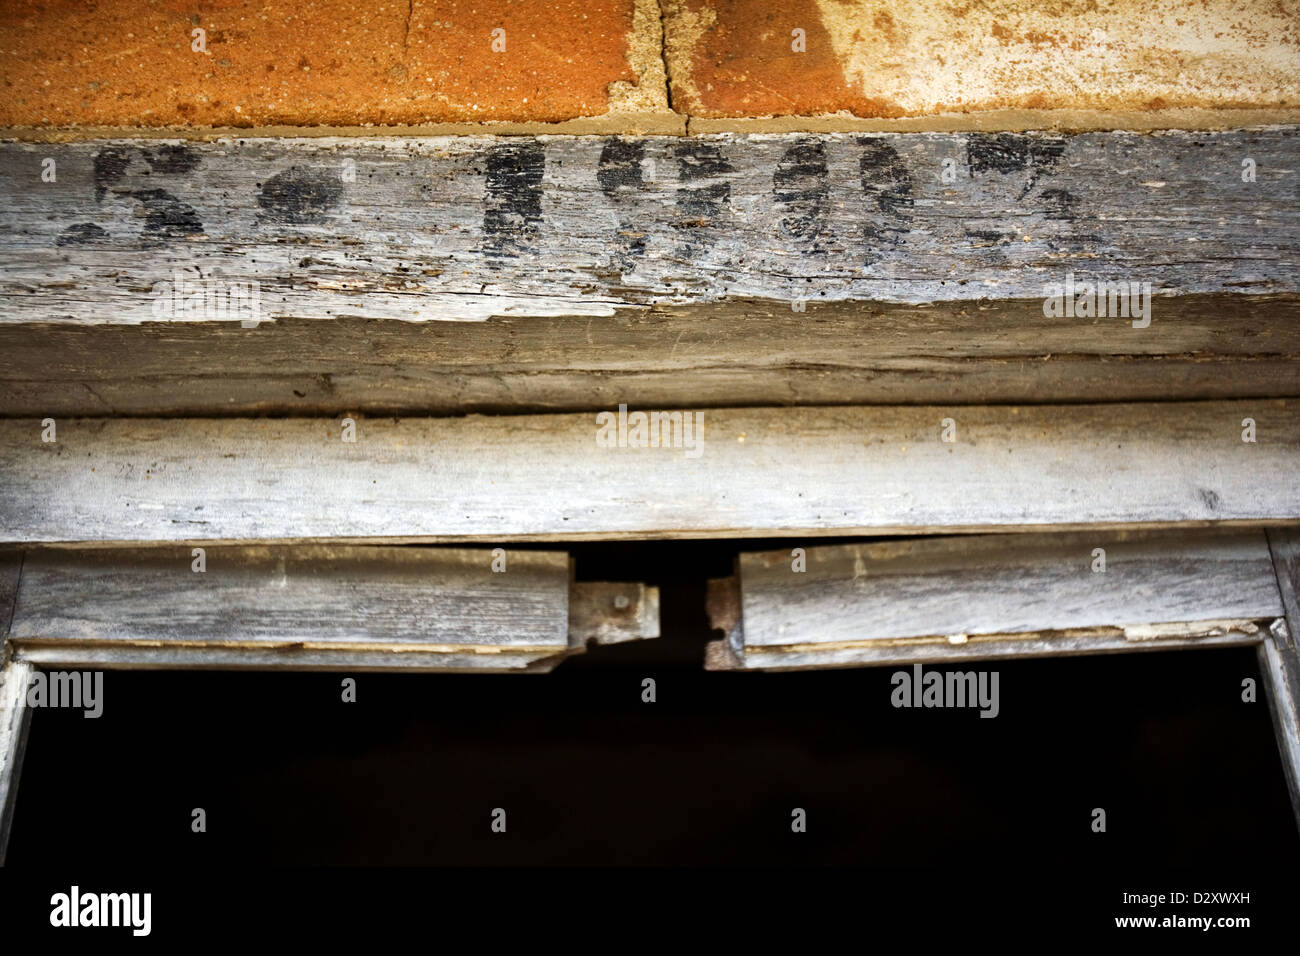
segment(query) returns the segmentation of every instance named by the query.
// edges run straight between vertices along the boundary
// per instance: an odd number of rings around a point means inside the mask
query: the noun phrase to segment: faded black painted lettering
[[[267,221],[287,224],[318,224],[326,221],[329,213],[341,204],[343,187],[336,173],[294,166],[271,178],[262,187],[257,201]]]
[[[884,139],[866,137],[858,139],[858,143],[862,150],[859,163],[860,179],[864,193],[880,214],[879,220],[868,222],[864,228],[864,238],[867,244],[866,261],[868,265],[879,261],[887,250],[898,248],[911,227],[914,183],[911,173],[894,147]]]
[[[537,242],[542,215],[542,183],[545,167],[545,155],[541,145],[535,142],[523,142],[496,146],[487,155],[485,208],[483,222],[485,255],[496,257],[516,257],[533,249]]]
[[[1052,171],[1057,167],[1065,149],[1066,141],[1061,137],[1002,132],[990,134],[974,133],[967,136],[967,163],[972,175],[991,172],[1004,175],[1029,170],[1031,175],[1017,199],[1022,199],[1032,190],[1041,176]]]
[[[142,231],[142,239],[159,239],[180,238],[203,233],[203,226],[195,209],[163,189],[133,190],[131,196],[142,204],[144,209],[144,225]]]
[[[64,230],[57,239],[57,244],[61,246],[83,244],[107,240],[109,237],[107,232],[97,224],[91,223],[77,223]]]
[[[181,174],[193,171],[200,165],[200,153],[191,146],[180,144],[168,144],[152,149],[142,149],[144,158],[154,172],[165,174]]]
[[[694,252],[712,245],[717,237],[709,232],[725,215],[731,199],[731,183],[722,178],[736,171],[726,160],[717,146],[708,143],[684,142],[674,146],[674,156],[678,163],[680,183],[676,193],[676,228],[689,231],[685,238],[686,252]]]
[[[130,162],[130,152],[124,147],[108,147],[98,152],[93,159],[92,170],[96,201],[102,201],[108,190],[122,179]]]
[[[773,177],[773,193],[783,215],[779,223],[779,234],[784,238],[804,244],[813,244],[825,227],[829,193],[828,172],[824,143],[820,140],[802,139],[787,148],[776,166]]]
[[[605,141],[598,163],[597,180],[602,192],[614,207],[619,223],[616,257],[621,269],[626,272],[635,269],[635,260],[644,254],[646,247],[646,232],[638,229],[634,220],[635,200],[645,186],[645,142],[615,138]]]

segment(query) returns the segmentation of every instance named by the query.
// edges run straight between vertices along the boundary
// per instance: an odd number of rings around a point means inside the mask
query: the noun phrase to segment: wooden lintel
[[[908,534],[1176,524],[1299,522],[1300,492],[1291,478],[1300,468],[1300,404],[1293,400],[1262,399],[1232,402],[1044,406],[707,409],[641,417],[640,409],[584,414],[422,419],[98,419],[0,420],[0,542],[172,542],[367,539],[372,543],[855,534]]]
[[[711,603],[712,624],[726,634],[709,656],[709,668],[778,670],[1046,656],[1261,643],[1282,613],[1264,532],[1225,529],[1139,533],[1096,530],[1071,534],[967,537],[805,548],[740,555],[737,577],[716,584]]]
[[[335,544],[328,546],[163,548],[32,551],[25,558],[10,641],[17,657],[41,667],[307,669],[356,670],[394,669],[481,672],[545,672],[592,640],[605,643],[658,636],[657,590],[638,584],[574,584],[569,581],[569,558],[564,553],[506,549],[386,548]]]
[[[1041,299],[1050,283],[1134,282],[1161,297],[1201,293],[1297,293],[1300,222],[1296,214],[1295,126],[1215,131],[1039,133],[723,134],[698,137],[234,138],[188,143],[135,140],[0,144],[0,322],[180,322],[218,316],[236,324],[289,317],[475,321],[492,316],[610,315],[617,307],[734,299],[911,302]],[[236,283],[256,283],[256,316],[230,295]],[[57,182],[41,182],[42,162],[56,163]],[[1253,159],[1254,178],[1243,181],[1242,158]]]

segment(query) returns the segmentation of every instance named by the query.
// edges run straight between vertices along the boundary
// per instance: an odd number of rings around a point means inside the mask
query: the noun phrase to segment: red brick
[[[327,0],[221,0],[193,4],[177,0],[101,0],[97,4],[11,0],[0,9],[0,126],[212,126],[412,124],[493,120],[552,122],[605,113],[611,107],[610,84],[635,84],[639,76],[628,61],[635,0],[548,0],[543,4],[501,0]],[[206,30],[207,54],[191,51],[191,30]],[[506,52],[492,51],[492,30],[505,28]]]

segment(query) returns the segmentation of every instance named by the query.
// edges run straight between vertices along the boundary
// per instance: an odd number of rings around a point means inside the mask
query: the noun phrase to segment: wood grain
[[[569,558],[561,552],[505,551],[505,571],[492,571],[494,553],[488,550],[335,546],[206,548],[206,571],[195,572],[191,548],[104,549],[87,552],[35,551],[26,556],[11,638],[21,658],[45,666],[146,666],[368,669],[392,668],[480,671],[547,670],[568,654],[583,650],[586,640],[627,640],[657,635],[657,591],[650,609],[644,585],[594,585],[584,590],[582,632],[571,631]],[[615,591],[625,599],[622,608],[612,606]]]
[[[50,542],[187,541],[367,538],[379,541],[420,541],[914,533],[1095,525],[1300,521],[1300,492],[1292,478],[1300,461],[1300,405],[1283,399],[1236,402],[1123,404],[1082,406],[872,407],[706,410],[696,458],[685,448],[600,447],[595,415],[549,415],[357,421],[355,443],[343,442],[340,422],[321,419],[71,419],[58,422],[56,443],[44,443],[39,420],[0,420],[0,541]],[[1241,441],[1245,418],[1257,421],[1257,443]],[[945,418],[953,420],[956,442],[941,441]]]
[[[1277,582],[1286,617],[1272,628],[1258,650],[1261,674],[1272,717],[1280,757],[1297,821],[1300,827],[1300,649],[1300,535],[1293,529],[1269,529],[1268,536]]]
[[[737,597],[728,608],[715,597],[714,624],[729,635],[718,664],[750,669],[789,669],[976,657],[1062,655],[1114,650],[1256,642],[1282,610],[1264,532],[1225,529],[1169,532],[1109,532],[1099,529],[1070,534],[966,537],[806,548],[800,572],[790,550],[742,554],[738,561]]]
[[[16,551],[0,551],[0,664],[3,664],[5,654],[4,639],[7,635],[16,599],[22,559],[22,552]]]
[[[0,322],[149,322],[178,274],[210,285],[256,281],[263,317],[481,320],[491,316],[611,316],[619,308],[738,299],[899,302],[1042,299],[1047,284],[1067,279],[1151,282],[1157,323],[1169,296],[1220,292],[1290,294],[1300,291],[1300,208],[1297,204],[1296,127],[1168,133],[905,133],[616,138],[233,138],[207,143],[120,141],[0,144]],[[44,159],[55,160],[57,182],[41,181]],[[1255,181],[1242,182],[1245,159],[1255,163]],[[182,309],[180,322],[203,317]]]
[[[1101,628],[1066,629],[1061,631],[975,637],[960,645],[937,641],[867,643],[850,648],[813,646],[783,648],[773,653],[736,654],[724,639],[712,642],[706,648],[705,669],[719,671],[769,671],[773,672],[914,664],[954,665],[970,661],[1066,657],[1099,654],[1172,651],[1260,645],[1263,631],[1259,622],[1231,621],[1197,622],[1197,626],[1172,628],[1152,639],[1136,641],[1126,637],[1122,630]]]
[[[0,867],[4,864],[8,841],[12,826],[24,752],[29,726],[29,710],[27,706],[27,692],[29,679],[34,670],[31,664],[22,660],[10,659],[0,669]]]
[[[1161,300],[1159,317],[1144,331],[1100,319],[1065,322],[1043,317],[1040,300],[892,304],[866,302],[808,303],[806,313],[794,313],[788,304],[757,300],[620,310],[611,317],[499,317],[480,323],[415,323],[392,320],[286,319],[247,330],[232,322],[150,323],[140,325],[0,324],[0,417],[84,416],[438,414],[574,411],[628,405],[660,408],[840,404],[1030,404],[1300,396],[1300,298],[1275,295],[1201,295]]]

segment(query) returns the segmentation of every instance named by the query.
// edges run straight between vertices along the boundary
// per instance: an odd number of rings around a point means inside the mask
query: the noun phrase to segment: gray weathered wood
[[[744,669],[785,669],[979,657],[1061,655],[1113,650],[1256,643],[1282,611],[1264,531],[1223,529],[1168,532],[1109,532],[1100,529],[1070,534],[968,537],[806,548],[801,572],[791,549],[740,555],[736,591],[728,595],[725,584],[714,585],[713,622],[729,636],[711,657],[711,666]]]
[[[1054,403],[1300,396],[1300,298],[1277,295],[1198,295],[1162,300],[1151,327],[1139,331],[1107,319],[1061,321],[1043,317],[1040,299],[912,304],[810,301],[804,314],[786,304],[753,300],[620,311],[612,317],[501,317],[481,323],[415,323],[392,320],[288,319],[246,330],[235,323],[208,322],[129,325],[0,324],[0,414],[9,417],[100,415],[413,414],[586,410],[625,402],[634,407],[708,407],[823,404]]]
[[[4,864],[14,814],[24,752],[29,726],[29,711],[27,705],[27,688],[33,668],[28,662],[10,658],[0,668],[0,867]]]
[[[1300,290],[1300,212],[1295,127],[1189,132],[802,134],[619,138],[244,138],[195,143],[138,140],[0,144],[0,322],[138,322],[155,320],[156,292],[179,273],[205,282],[256,281],[264,317],[478,320],[494,315],[612,315],[618,307],[733,299],[920,302],[983,299],[1034,299],[1072,270],[1079,278],[1148,282],[1162,295],[1224,292],[1293,294]],[[57,182],[41,181],[44,158],[56,160]],[[1242,160],[1256,162],[1256,181],[1242,182]]]
[[[1258,649],[1261,674],[1269,703],[1281,760],[1297,821],[1300,827],[1300,650],[1297,645],[1300,635],[1300,534],[1294,529],[1269,529],[1268,536],[1277,582],[1286,617],[1272,628]]]
[[[15,603],[22,560],[22,552],[15,550],[0,552],[0,663],[3,659],[4,640],[7,635]]]
[[[11,651],[7,637],[17,595],[22,556],[19,551],[2,551],[0,555],[0,866],[4,865],[28,724],[26,697],[27,679],[31,670],[29,665],[11,659]]]
[[[657,593],[653,593],[654,621],[644,586],[595,584],[584,590],[581,632],[571,630],[569,558],[561,552],[506,551],[505,571],[492,571],[493,551],[332,545],[288,547],[206,547],[206,571],[195,572],[191,548],[101,549],[86,552],[38,551],[27,554],[10,640],[21,658],[44,666],[419,669],[482,671],[547,670],[568,654],[582,651],[587,640],[630,639],[657,635]],[[617,590],[627,604],[606,608],[594,598],[602,587]]]
[[[1015,407],[872,407],[704,410],[695,452],[683,447],[600,447],[594,414],[357,421],[355,443],[342,442],[339,422],[319,419],[74,419],[58,422],[56,443],[43,443],[39,420],[0,420],[0,541],[56,542],[183,541],[366,538],[376,541],[429,541],[921,532],[1206,522],[1300,521],[1300,489],[1292,479],[1300,462],[1300,404],[1283,399],[1217,403]],[[1257,422],[1258,442],[1242,442],[1242,421]],[[954,420],[956,442],[941,441],[944,419]]]

